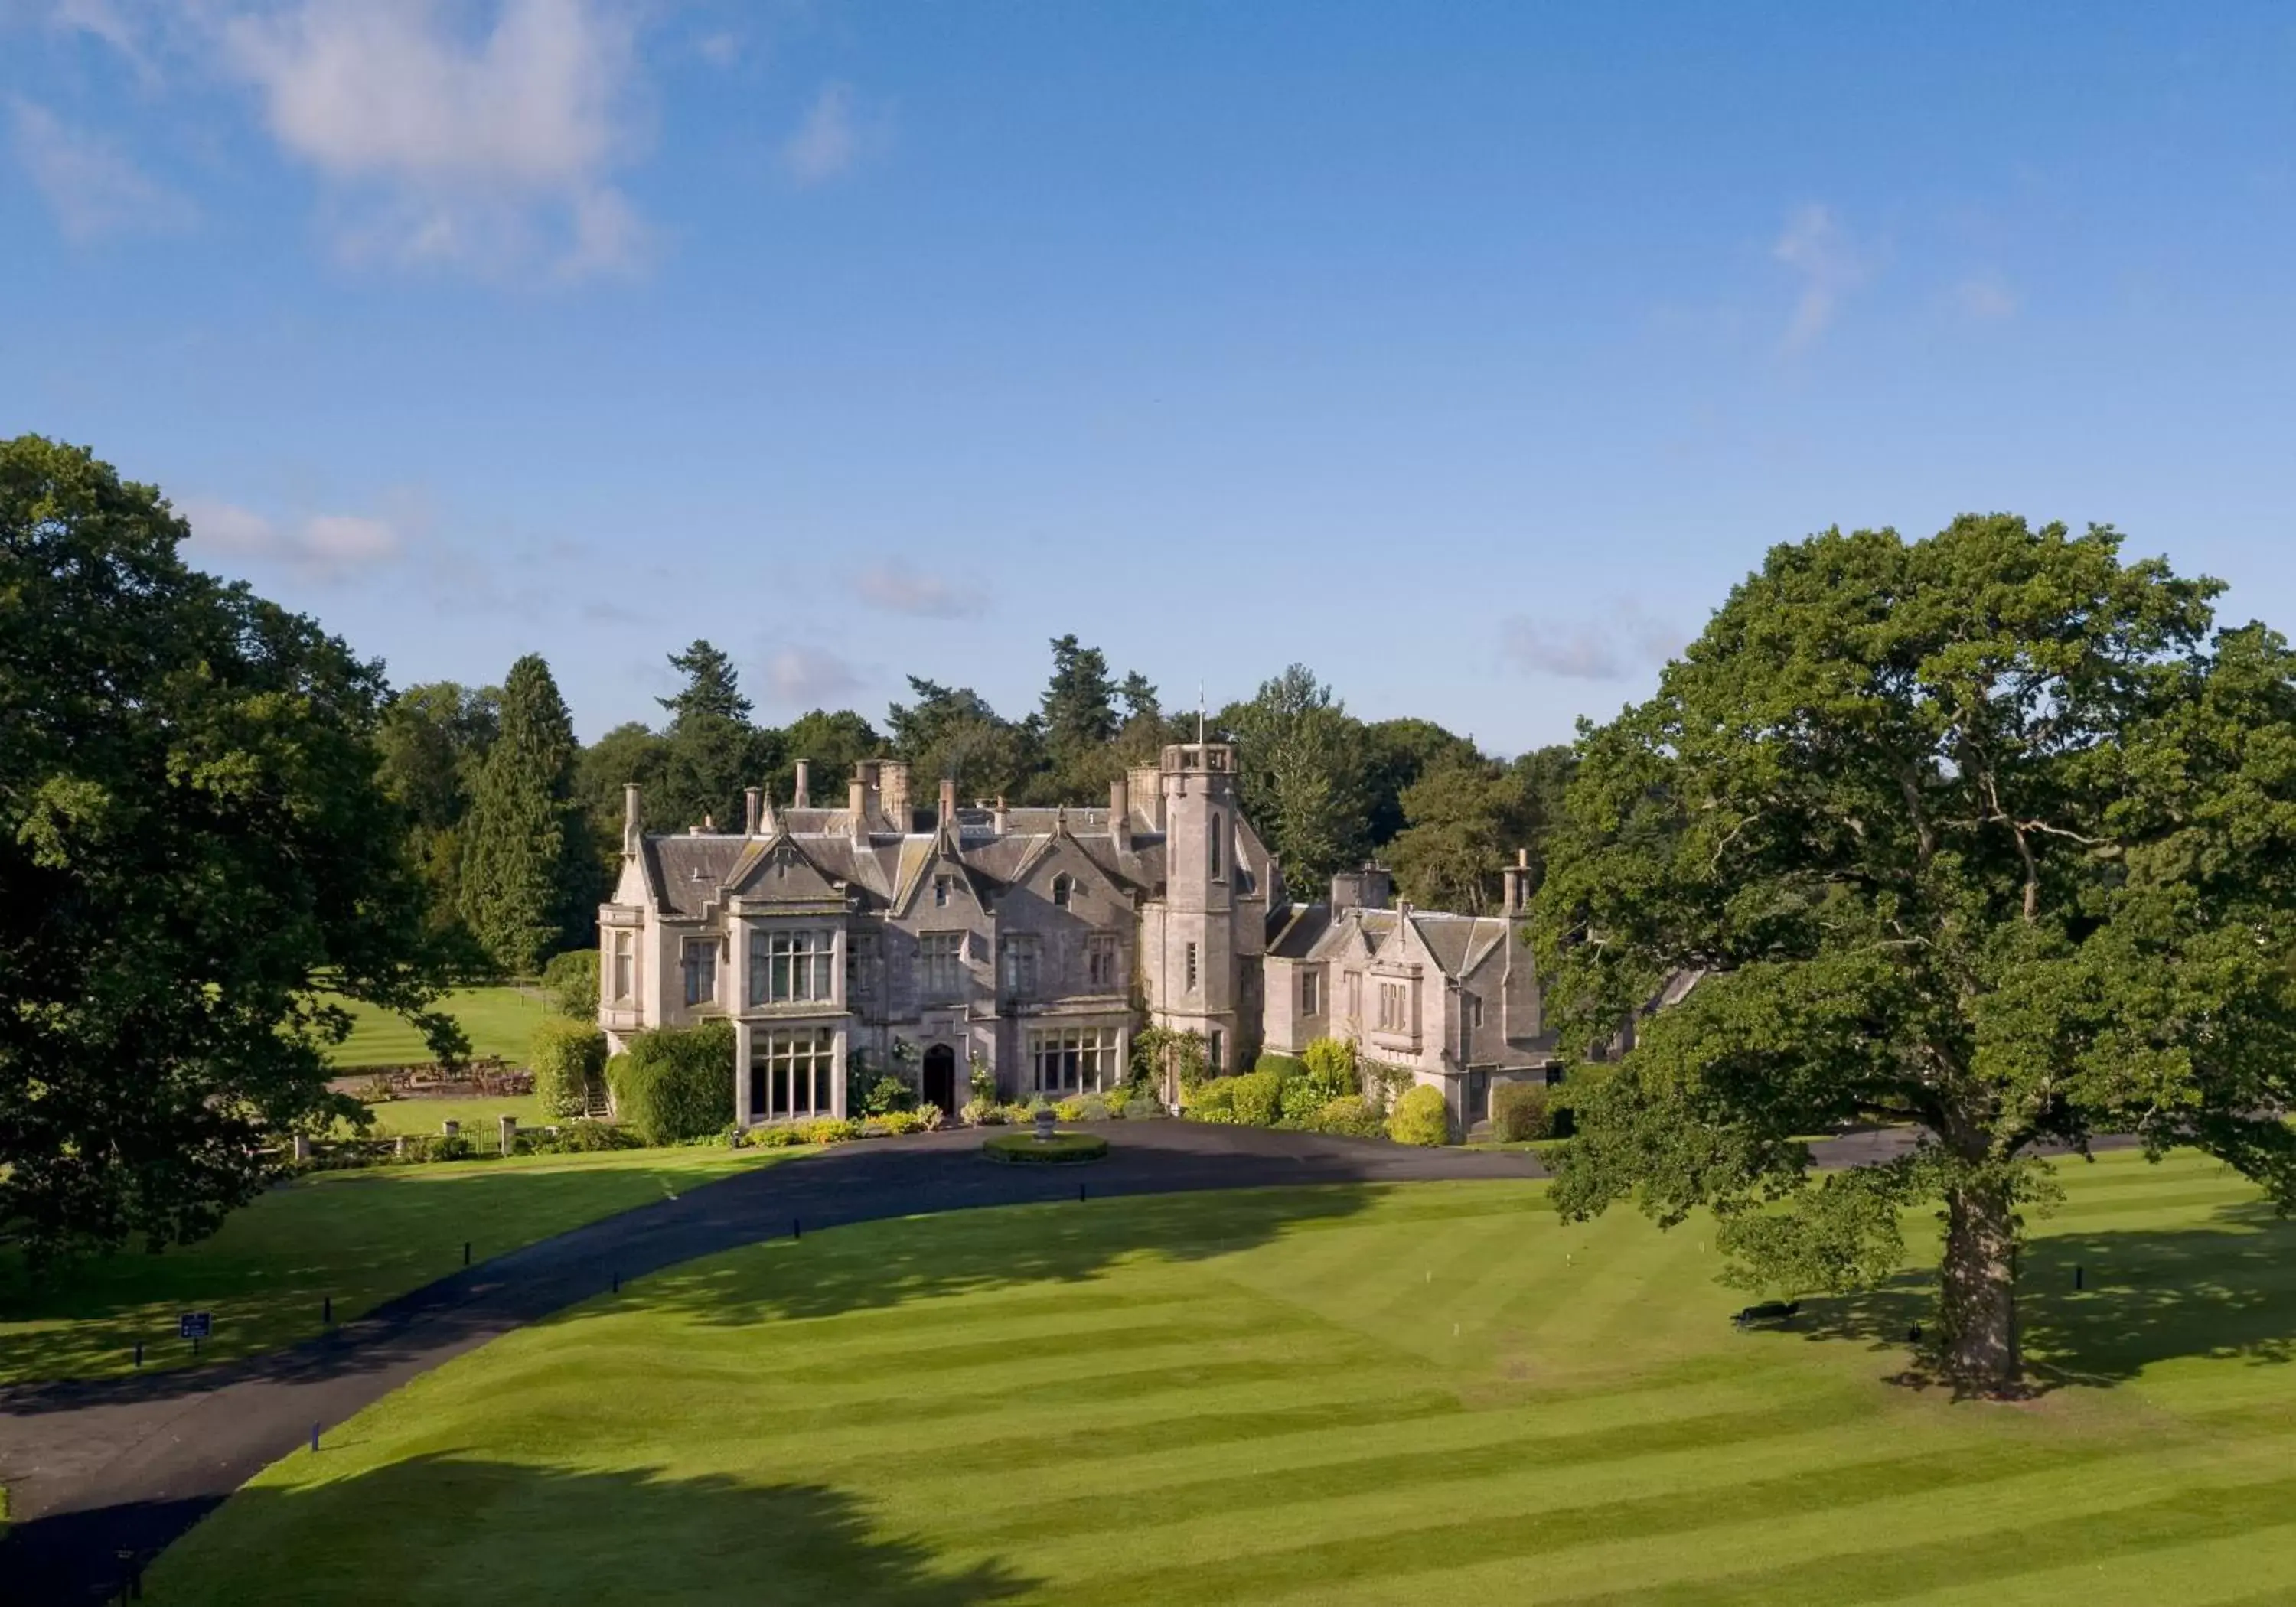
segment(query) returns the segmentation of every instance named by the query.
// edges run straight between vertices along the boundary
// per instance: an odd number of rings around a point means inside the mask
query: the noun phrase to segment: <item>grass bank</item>
[[[146,1599],[165,1603],[786,1600],[951,1607],[964,1603],[1827,1603],[1882,1600],[1933,1607],[2265,1603],[2296,1596],[2296,1233],[2262,1214],[2253,1188],[2191,1158],[2155,1168],[2120,1153],[2065,1170],[2071,1197],[2027,1255],[2026,1335],[2064,1386],[2025,1406],[1962,1405],[1893,1382],[1920,1296],[1910,1285],[1855,1301],[1811,1301],[1792,1330],[1737,1332],[1698,1223],[1663,1235],[1628,1211],[1585,1226],[1558,1222],[1529,1184],[1265,1191],[960,1213],[808,1234],[669,1269],[422,1377],[263,1474],[160,1561]]]
[[[456,1019],[470,1039],[473,1056],[495,1056],[523,1064],[534,1027],[551,1009],[538,989],[509,986],[489,986],[453,990],[439,1005]],[[340,1073],[348,1074],[362,1068],[420,1063],[434,1058],[427,1044],[414,1029],[399,1017],[362,1003],[341,1001],[353,1017],[353,1030],[331,1057]]]
[[[324,1298],[332,1296],[338,1323],[459,1267],[465,1241],[479,1260],[676,1193],[721,1175],[805,1151],[764,1152],[700,1147],[459,1162],[314,1174],[266,1193],[203,1242],[152,1256],[131,1250],[35,1283],[18,1253],[0,1250],[0,1383],[113,1374],[132,1369],[135,1342],[146,1342],[146,1367],[189,1365],[191,1346],[176,1337],[179,1311],[210,1310],[215,1333],[200,1349],[203,1361],[275,1349],[320,1332]]]

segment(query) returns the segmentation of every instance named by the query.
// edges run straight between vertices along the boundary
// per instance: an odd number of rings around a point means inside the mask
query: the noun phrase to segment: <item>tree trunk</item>
[[[1964,1183],[1948,1191],[1948,1228],[1941,1278],[1941,1322],[1945,1369],[1958,1392],[1997,1397],[2015,1393],[2021,1384],[2021,1360],[2017,1327],[2014,1284],[2015,1228],[2013,1206],[2006,1179],[1988,1177]]]

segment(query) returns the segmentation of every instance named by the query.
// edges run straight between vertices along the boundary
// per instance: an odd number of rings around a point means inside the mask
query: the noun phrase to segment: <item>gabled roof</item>
[[[1332,925],[1332,913],[1327,904],[1292,904],[1271,913],[1267,953],[1271,957],[1290,960],[1306,959]]]
[[[680,834],[646,837],[644,845],[650,881],[665,912],[683,916],[697,916],[723,887],[753,840],[743,836],[721,834]]]

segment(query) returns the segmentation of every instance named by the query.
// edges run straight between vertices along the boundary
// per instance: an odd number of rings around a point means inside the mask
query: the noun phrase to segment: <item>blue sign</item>
[[[211,1337],[212,1321],[211,1312],[184,1312],[179,1315],[179,1337],[187,1340],[198,1340]]]

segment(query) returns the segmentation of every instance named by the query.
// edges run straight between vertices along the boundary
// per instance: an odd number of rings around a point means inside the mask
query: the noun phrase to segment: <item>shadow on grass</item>
[[[201,1366],[295,1343],[319,1335],[330,1297],[340,1319],[461,1270],[464,1242],[480,1263],[598,1218],[678,1196],[709,1179],[673,1166],[549,1169],[472,1161],[449,1173],[391,1169],[322,1175],[275,1188],[236,1214],[210,1239],[153,1254],[133,1247],[34,1276],[19,1250],[0,1250],[0,1323],[26,1325],[0,1334],[0,1380],[51,1381],[111,1376],[127,1382],[136,1343],[146,1347],[147,1378],[191,1364],[191,1347],[175,1331],[177,1311],[211,1312],[215,1332]]]
[[[650,1471],[586,1472],[432,1455],[304,1488],[242,1489],[148,1571],[147,1597],[168,1603],[335,1603],[446,1600],[497,1603],[718,1601],[882,1604],[886,1607],[963,1607],[1012,1599],[1035,1585],[997,1560],[954,1568],[917,1538],[882,1532],[855,1496],[819,1485],[751,1486],[721,1474],[677,1479]],[[118,1512],[35,1521],[11,1538],[14,1580],[39,1587],[26,1600],[100,1600],[124,1581],[46,1571],[45,1562],[86,1553],[75,1536],[40,1533],[50,1524],[121,1528]]]
[[[1143,1253],[1177,1260],[1201,1259],[1257,1246],[1301,1227],[1331,1223],[1358,1214],[1386,1189],[1367,1187],[1261,1188],[1214,1195],[1131,1196],[1080,1205],[1070,1201],[990,1216],[967,1212],[903,1224],[900,1230],[785,1242],[771,1259],[668,1269],[628,1291],[631,1302],[709,1324],[737,1324],[828,1316],[996,1289],[1082,1283],[1120,1259]]]
[[[2217,1226],[2153,1231],[2131,1230],[2041,1236],[2028,1243],[2021,1257],[2018,1306],[2022,1342],[2039,1389],[2073,1383],[2108,1386],[2128,1381],[2153,1364],[2181,1357],[2212,1357],[2269,1366],[2296,1361],[2296,1221],[2281,1218],[2259,1203],[2220,1209]],[[1910,1352],[1909,1330],[1934,1323],[1934,1275],[1907,1274],[1876,1291],[1848,1297],[1805,1299],[1794,1327],[1811,1341],[1860,1341],[1877,1351]],[[1917,1366],[1906,1382],[1924,1382]]]

